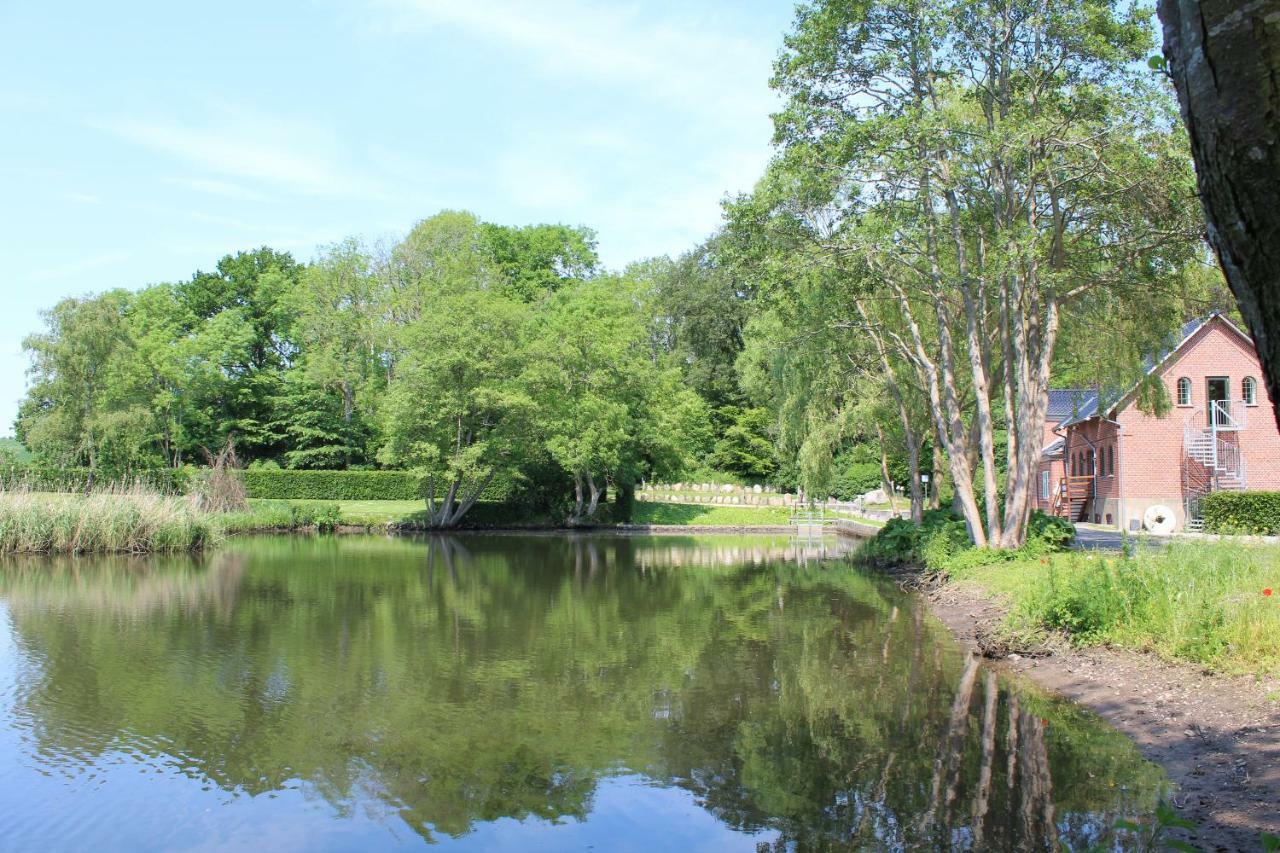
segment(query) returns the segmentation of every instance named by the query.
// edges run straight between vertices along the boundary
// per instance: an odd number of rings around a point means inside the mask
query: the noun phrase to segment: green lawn
[[[250,504],[255,507],[276,504],[286,504],[310,506],[338,506],[343,524],[381,526],[391,522],[407,522],[419,519],[425,512],[425,503],[420,500],[370,500],[354,501],[306,500],[278,501],[251,499]]]
[[[790,523],[790,509],[785,507],[764,507],[676,504],[636,501],[632,523],[657,525],[753,527],[758,526],[781,526]]]

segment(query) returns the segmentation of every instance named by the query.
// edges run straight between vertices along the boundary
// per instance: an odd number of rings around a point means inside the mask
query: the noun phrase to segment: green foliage
[[[508,295],[526,302],[530,302],[558,289],[566,283],[589,278],[596,273],[599,262],[596,252],[596,235],[589,228],[544,224],[514,227],[485,223],[480,226],[479,243],[498,272]]]
[[[763,482],[777,471],[778,466],[769,432],[772,419],[767,409],[759,408],[723,407],[716,412],[717,420],[726,424],[722,432],[722,437],[715,444],[710,460],[713,467],[738,475],[752,482]]]
[[[1062,551],[1069,547],[1075,536],[1074,526],[1064,520],[1035,512],[1029,524],[1027,540],[1020,550],[1003,550],[974,548],[965,522],[947,510],[931,510],[924,512],[921,524],[917,525],[904,518],[893,518],[858,552],[861,558],[875,563],[889,565],[913,565],[944,574],[957,575],[983,566]]]
[[[830,491],[831,496],[842,501],[850,501],[869,491],[880,488],[882,478],[879,463],[864,461],[851,461],[846,457],[837,457],[833,464],[834,469]]]
[[[1204,521],[1206,530],[1216,533],[1238,533],[1271,535],[1280,534],[1280,492],[1265,492],[1259,491],[1243,492],[1217,491],[1204,496],[1200,502],[1200,511]]]
[[[198,470],[192,467],[174,468],[150,468],[135,470],[126,474],[108,470],[91,471],[88,467],[70,467],[34,462],[0,469],[0,487],[8,489],[18,488],[42,492],[84,492],[94,487],[102,487],[111,484],[125,488],[138,487],[168,495],[182,495],[191,491],[193,474]]]
[[[16,438],[0,438],[0,469],[6,469],[31,462],[32,457],[30,451]]]
[[[294,470],[251,467],[239,472],[250,498],[278,500],[422,500],[426,494],[426,478],[421,472],[373,470]],[[514,490],[510,481],[492,482],[484,495],[487,500],[500,500],[512,494]]]
[[[1042,545],[1045,551],[1051,552],[1065,550],[1075,538],[1076,532],[1073,524],[1059,516],[1052,516],[1037,510],[1031,514],[1028,526],[1028,545]]]

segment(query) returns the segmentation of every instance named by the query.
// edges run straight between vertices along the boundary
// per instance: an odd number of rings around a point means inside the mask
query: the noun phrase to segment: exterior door
[[[1207,416],[1209,425],[1221,427],[1231,425],[1230,408],[1229,377],[1207,377],[1206,384]]]

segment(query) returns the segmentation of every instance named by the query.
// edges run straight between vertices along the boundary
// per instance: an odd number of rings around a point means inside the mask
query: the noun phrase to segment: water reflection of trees
[[[245,565],[243,554],[218,553],[209,557],[112,555],[90,558],[78,556],[12,556],[0,558],[0,593],[10,610],[37,613],[52,611],[77,611],[90,614],[135,617],[175,609],[211,608],[227,616],[231,613]]]
[[[1124,739],[1069,706],[1011,687],[957,654],[907,596],[858,572],[821,570],[771,558],[768,542],[725,547],[764,548],[759,563],[673,555],[669,542],[638,539],[459,536],[412,542],[375,539],[245,542],[224,567],[169,567],[148,583],[65,581],[58,572],[6,576],[4,592],[24,649],[40,661],[17,704],[47,762],[70,770],[122,742],[226,788],[257,795],[301,778],[342,810],[374,795],[424,835],[466,833],[475,823],[504,817],[585,818],[599,776],[626,767],[689,790],[717,817],[736,828],[778,830],[782,847],[854,849],[879,845],[1021,848],[1052,845],[1056,831],[1076,841],[1095,837],[1118,813],[1148,807],[1159,778]],[[235,606],[194,607],[187,603],[198,589]],[[79,601],[77,619],[54,618],[53,603]],[[185,590],[169,610],[154,604],[161,588]]]

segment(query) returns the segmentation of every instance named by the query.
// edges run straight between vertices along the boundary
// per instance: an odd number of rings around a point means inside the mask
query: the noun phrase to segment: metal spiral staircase
[[[1188,529],[1199,530],[1203,526],[1199,511],[1199,501],[1207,494],[1214,491],[1244,491],[1247,483],[1245,458],[1239,442],[1238,433],[1247,427],[1247,409],[1244,401],[1216,400],[1211,402],[1207,417],[1204,409],[1196,409],[1187,419],[1184,425],[1184,453],[1189,464],[1184,464],[1184,491]]]

